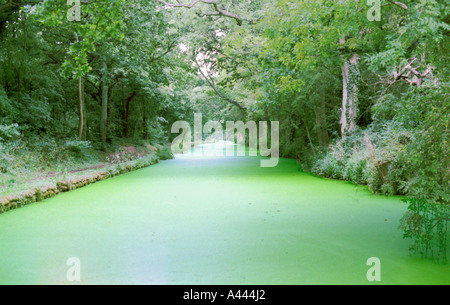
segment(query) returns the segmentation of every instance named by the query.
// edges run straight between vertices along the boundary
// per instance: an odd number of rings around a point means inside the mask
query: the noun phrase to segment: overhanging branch
[[[195,61],[198,66],[200,72],[203,77],[214,90],[217,94],[218,96],[232,104],[238,107],[243,110],[247,110],[246,109],[243,105],[238,102],[226,97],[218,90],[214,84],[209,78],[202,70],[201,66],[197,59],[195,59]]]
[[[221,9],[218,4],[216,0],[194,0],[190,3],[189,4],[185,3],[169,3],[163,0],[155,0],[157,1],[163,4],[164,4],[164,8],[172,8],[179,7],[190,8],[194,7],[197,3],[202,3],[209,4],[213,6],[215,11],[214,13],[207,13],[203,15],[219,15],[231,18],[236,20],[237,23],[240,27],[242,24],[242,18],[236,14],[232,13],[227,10]]]
[[[167,50],[163,53],[149,60],[149,63],[156,61],[168,54],[168,53],[172,51],[172,50],[176,45],[176,43],[174,43],[170,44],[167,48]]]
[[[387,0],[391,3],[402,8],[406,10],[408,10],[407,4],[406,6],[404,3],[403,3],[391,0]]]

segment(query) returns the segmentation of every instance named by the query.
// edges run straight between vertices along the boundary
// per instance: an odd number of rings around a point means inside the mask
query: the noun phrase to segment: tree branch
[[[183,3],[176,3],[178,4],[169,3],[163,0],[155,0],[157,1],[163,4],[164,4],[164,8],[171,8],[180,7],[189,8],[189,9],[193,7],[198,3],[203,3],[212,5],[214,7],[215,13],[207,13],[203,15],[209,14],[207,15],[219,15],[235,19],[238,25],[241,26],[243,21],[241,17],[237,15],[226,10],[220,8],[219,5],[216,0],[192,0],[191,4]]]
[[[243,110],[246,110],[246,108],[238,102],[235,101],[222,95],[220,91],[218,90],[214,84],[208,77],[208,76],[203,73],[201,66],[196,58],[195,61],[199,68],[199,70],[201,74],[205,79],[208,83],[221,98],[238,107]]]
[[[391,0],[388,0],[389,2],[406,10],[408,10],[408,7],[403,3]]]
[[[174,43],[170,44],[167,48],[167,50],[163,53],[149,60],[149,63],[156,61],[168,54],[168,53],[172,51],[172,50],[176,45],[176,43]]]
[[[420,66],[413,68],[412,65],[417,59],[417,57],[414,57],[405,67],[401,68],[400,72],[393,71],[394,77],[394,83],[397,81],[401,80],[405,80],[406,81],[410,84],[419,87],[422,85],[423,81],[424,78],[431,73],[432,75],[432,66],[428,65],[426,70],[422,73],[421,74],[418,70]],[[413,74],[413,78],[411,80],[410,78],[411,74]],[[404,73],[408,70],[406,74]]]

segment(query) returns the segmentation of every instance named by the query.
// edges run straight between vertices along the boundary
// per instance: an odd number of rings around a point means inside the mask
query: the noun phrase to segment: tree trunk
[[[146,109],[146,105],[144,100],[143,105],[143,118],[142,122],[143,134],[143,138],[144,140],[148,140],[148,135],[147,124]]]
[[[108,99],[109,101],[108,94],[109,89],[106,81],[107,67],[106,60],[103,64],[103,74],[101,86],[102,86],[102,107],[100,125],[101,139],[103,143],[106,143],[107,139],[107,128],[108,106]]]
[[[130,114],[130,110],[131,102],[134,98],[136,95],[136,91],[134,91],[131,95],[131,96],[127,98],[125,105],[124,118],[124,136],[125,138],[129,138],[130,134],[130,125],[129,127],[130,122],[129,118]]]
[[[112,114],[111,116],[112,102],[112,91],[113,87],[112,86],[108,86],[108,97],[107,108],[106,127],[106,139],[107,143],[111,144],[112,143],[112,139],[111,134],[112,136],[111,127],[111,120]]]
[[[343,138],[349,133],[356,129],[356,121],[358,109],[358,81],[359,77],[358,60],[358,54],[355,53],[350,60],[345,60],[344,64],[342,68],[343,84],[343,100],[341,112],[341,133]]]
[[[85,125],[86,125],[85,121],[84,108],[84,88],[81,76],[79,79],[79,99],[80,105],[79,103],[80,109],[80,116],[79,129],[79,133],[78,137],[80,141],[82,141],[86,140]]]

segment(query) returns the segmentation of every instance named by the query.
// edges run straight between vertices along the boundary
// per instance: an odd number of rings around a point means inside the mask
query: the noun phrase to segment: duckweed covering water
[[[277,168],[260,168],[259,158],[247,157],[192,157],[181,157],[83,188],[0,216],[0,284],[69,284],[65,275],[69,268],[66,263],[70,257],[79,257],[81,264],[81,284],[371,284],[365,276],[370,267],[365,264],[370,257],[380,258],[382,284],[450,284],[450,267],[409,256],[408,245],[398,228],[399,221],[408,207],[400,199],[373,195],[366,188],[343,182],[321,179],[299,170],[296,161],[281,159]]]

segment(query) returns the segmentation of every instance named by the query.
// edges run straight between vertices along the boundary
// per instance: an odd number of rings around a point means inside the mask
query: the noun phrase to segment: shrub
[[[173,156],[172,150],[170,146],[166,145],[167,146],[160,147],[157,152],[157,155],[160,160],[165,160],[174,159],[174,154]]]
[[[11,115],[12,111],[11,103],[5,91],[1,85],[0,87],[0,124],[4,124],[8,119],[7,118]]]
[[[147,130],[147,134],[149,139],[152,143],[159,144],[163,144],[168,141],[166,130],[163,125],[167,123],[167,122],[164,118],[160,117],[156,118],[156,119],[149,123]]]
[[[21,135],[18,124],[14,124],[10,125],[0,125],[0,143],[6,143],[10,142],[17,141]]]
[[[70,140],[66,142],[64,146],[69,155],[77,159],[87,160],[90,156],[88,152],[92,147],[91,142],[87,141]]]
[[[22,147],[20,138],[21,134],[19,128],[17,124],[11,125],[0,125],[0,172],[5,173],[13,166],[17,164],[16,157],[17,159],[16,152]]]
[[[368,185],[369,189],[374,192],[386,194],[397,194],[399,190],[397,186],[399,177],[397,177],[392,173],[398,173],[396,166],[399,166],[398,157],[405,147],[406,139],[410,138],[412,134],[397,124],[386,124],[381,123],[375,124],[365,130],[360,130],[342,140],[338,140],[330,146],[325,156],[318,158],[312,170],[315,174],[330,178],[347,180],[357,184],[361,184]]]

